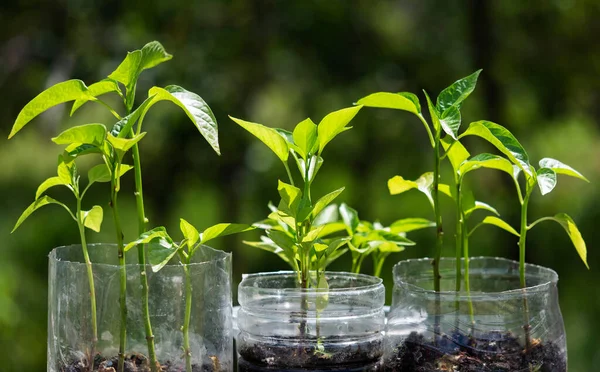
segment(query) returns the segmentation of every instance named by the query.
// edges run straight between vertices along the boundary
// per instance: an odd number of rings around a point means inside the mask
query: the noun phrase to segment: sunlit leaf
[[[320,155],[325,147],[332,139],[345,130],[348,129],[347,126],[351,120],[355,117],[358,112],[362,107],[361,105],[347,108],[332,112],[327,115],[322,119],[317,128],[318,134],[319,150],[318,154]]]
[[[422,218],[407,218],[401,219],[396,221],[390,225],[390,231],[396,234],[404,232],[408,232],[425,228],[434,227],[436,226],[435,222]]]
[[[329,235],[340,232],[346,230],[346,226],[344,223],[340,222],[333,222],[321,225],[318,226],[323,226],[323,229],[320,231],[319,238],[327,237]]]
[[[256,229],[253,226],[245,224],[224,223],[220,223],[210,227],[204,230],[200,236],[201,244],[205,244],[209,241],[216,238],[233,234],[250,231]]]
[[[88,172],[88,183],[103,182],[110,182],[112,177],[109,169],[106,164],[102,163],[95,166],[91,168]],[[119,174],[118,178],[122,177],[126,173],[134,167],[126,164],[121,164],[119,170]]]
[[[568,215],[564,213],[560,213],[551,218],[560,224],[565,230],[569,236],[579,255],[582,260],[589,270],[589,266],[587,262],[587,251],[586,244],[580,232],[572,218]]]
[[[433,172],[427,172],[422,175],[415,181],[406,180],[400,176],[396,176],[388,180],[388,187],[391,195],[396,195],[413,189],[417,189],[426,195],[432,206],[434,205],[432,193],[433,177]]]
[[[513,164],[508,160],[500,156],[487,153],[483,153],[472,157],[472,158],[462,163],[459,168],[459,174],[464,175],[469,172],[476,169],[483,168],[494,169],[506,172],[512,177],[514,176],[513,169]]]
[[[152,240],[156,238],[161,238],[165,239],[172,244],[173,242],[169,235],[164,227],[160,226],[150,230],[143,233],[135,240],[129,243],[124,247],[124,251],[126,252],[132,248],[138,245],[145,244],[149,243]]]
[[[482,70],[479,70],[474,73],[464,78],[459,79],[441,92],[440,93],[437,98],[436,108],[439,113],[443,113],[451,107],[454,106],[459,109],[463,102],[475,89],[478,77]]]
[[[56,177],[51,177],[47,179],[41,184],[39,186],[36,192],[36,196],[35,198],[37,199],[46,191],[50,188],[55,186],[62,185],[66,186],[70,184],[65,182],[61,177],[55,176]]]
[[[270,148],[282,162],[287,162],[289,155],[289,149],[286,141],[275,129],[267,127],[261,124],[249,122],[229,116],[232,120],[252,134]]]
[[[440,140],[440,142],[447,154],[447,156],[455,172],[457,172],[460,166],[463,162],[469,158],[470,154],[466,148],[458,141],[453,140],[449,135]]]
[[[379,92],[378,93],[374,93],[360,99],[356,104],[368,107],[386,108],[402,110],[410,112],[417,115],[421,115],[421,108],[418,97],[412,93],[404,92],[397,93]]]
[[[38,209],[46,205],[51,204],[56,204],[61,206],[69,211],[68,207],[62,203],[46,195],[35,200],[22,214],[19,218],[17,222],[11,232],[11,233],[15,231],[30,215]]]
[[[428,108],[435,133],[437,133],[441,130],[440,115],[437,110],[426,91],[423,91],[427,102]]]
[[[124,138],[114,137],[112,134],[108,133],[107,139],[114,149],[119,151],[122,153],[126,152],[143,138],[146,134],[146,132],[143,132],[131,138]]]
[[[457,138],[461,123],[461,114],[459,110],[456,106],[451,106],[445,111],[441,115],[439,119],[440,124],[445,133],[455,140],[457,140]]]
[[[343,187],[329,193],[322,197],[316,202],[312,211],[312,217],[314,218],[320,214],[322,210],[330,204],[334,200],[343,192],[345,188]]]
[[[8,138],[11,138],[33,119],[45,111],[57,105],[70,101],[81,99],[95,100],[95,99],[89,92],[85,84],[80,80],[68,80],[54,85],[42,92],[28,103],[24,107],[19,114],[13,126]]]
[[[537,172],[537,182],[540,189],[542,195],[545,195],[551,192],[555,188],[557,181],[557,176],[555,171],[549,168],[540,168]]]
[[[278,246],[283,249],[287,251],[293,251],[295,252],[297,248],[296,248],[294,240],[287,234],[283,232],[274,230],[267,230],[267,234],[270,239]]]
[[[355,233],[359,225],[360,221],[359,222],[358,212],[354,209],[350,207],[345,203],[342,203],[339,208],[339,212],[345,225],[347,226],[350,234]]]
[[[89,95],[93,97],[97,97],[104,94],[112,92],[116,92],[121,94],[119,86],[116,80],[108,78],[105,79],[90,85],[88,88]],[[73,104],[70,114],[72,116],[80,107],[92,99],[89,97],[81,98],[76,100]]]
[[[187,239],[188,243],[188,247],[194,247],[196,244],[200,239],[200,235],[197,229],[191,224],[184,219],[180,217],[180,229],[185,239]]]
[[[82,218],[84,226],[96,232],[100,232],[103,219],[103,210],[101,206],[95,205],[91,210],[87,211],[81,211]]]
[[[549,158],[544,158],[540,160],[539,165],[542,168],[547,168],[551,169],[556,173],[578,178],[587,182],[590,181],[580,173],[571,167],[555,159]]]
[[[56,137],[52,138],[53,142],[60,145],[71,144],[75,143],[80,144],[89,144],[95,146],[100,147],[105,140],[107,131],[105,126],[102,124],[84,124],[86,125],[75,126],[64,131]]]
[[[318,151],[317,130],[317,125],[309,118],[308,118],[298,124],[294,129],[293,134],[293,139],[296,146],[298,147],[300,154],[305,160],[309,154],[313,154]]]
[[[280,247],[276,244],[270,239],[266,237],[261,237],[262,241],[258,242],[244,241],[242,243],[247,245],[267,251],[275,254],[295,269],[293,263],[293,257],[289,257],[285,250]]]
[[[519,232],[517,232],[514,228],[504,221],[498,217],[494,216],[486,216],[482,222],[482,223],[496,226],[518,237],[520,236]]]
[[[278,181],[278,191],[281,198],[281,202],[279,208],[282,211],[293,217],[297,215],[302,195],[301,189],[286,183],[282,181]]]
[[[474,204],[465,209],[464,212],[467,217],[469,217],[474,211],[479,210],[485,210],[490,212],[498,216],[500,215],[498,211],[493,207],[488,204],[485,203],[480,201],[475,201]]]

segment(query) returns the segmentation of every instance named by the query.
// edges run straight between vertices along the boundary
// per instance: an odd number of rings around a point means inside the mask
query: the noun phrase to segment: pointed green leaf
[[[147,256],[153,272],[157,272],[161,270],[177,253],[180,248],[177,244],[173,243],[170,237],[157,236],[151,240],[146,243],[146,247],[148,254]]]
[[[512,177],[514,177],[513,168],[513,164],[508,160],[500,156],[487,153],[483,153],[475,156],[468,160],[462,163],[459,168],[459,174],[463,176],[470,171],[482,168],[494,169],[506,172]]]
[[[312,154],[318,150],[317,143],[317,126],[309,117],[296,126],[293,132],[293,136],[294,144],[298,147],[300,155],[306,160],[307,156]]]
[[[463,162],[469,158],[470,154],[466,148],[458,141],[453,140],[450,136],[447,136],[440,140],[440,142],[447,154],[447,156],[455,172],[457,172]]]
[[[56,177],[51,177],[45,180],[38,188],[36,192],[36,195],[35,200],[39,199],[42,194],[47,190],[52,187],[60,185],[69,185],[69,183],[65,183],[63,179],[61,177],[55,176]]]
[[[312,223],[312,225],[323,225],[334,222],[338,221],[339,215],[338,210],[338,206],[335,204],[331,204],[326,207],[318,214],[317,214]]]
[[[281,181],[279,181],[278,186],[278,191],[281,197],[281,201],[279,209],[290,216],[295,217],[297,214],[302,196],[302,193],[300,189],[296,187]]]
[[[121,92],[117,81],[109,78],[108,78],[95,83],[90,85],[88,88],[89,95],[92,97],[97,97],[104,94],[112,92],[116,92],[121,94]],[[73,104],[70,114],[72,116],[80,107],[92,99],[89,97],[84,97],[76,100]]]
[[[490,212],[498,216],[500,215],[498,211],[493,207],[488,204],[485,203],[480,201],[475,201],[474,204],[467,208],[463,205],[463,208],[465,208],[464,212],[467,218],[468,217],[475,211],[478,210],[485,210]]]
[[[486,216],[482,222],[482,223],[487,224],[493,225],[498,227],[518,237],[520,236],[519,232],[518,232],[511,226],[500,218],[493,216]]]
[[[396,221],[390,225],[390,232],[396,234],[400,233],[404,233],[412,231],[436,226],[435,222],[422,218],[407,218],[401,219]]]
[[[75,143],[78,144],[88,144],[100,147],[104,141],[107,133],[106,127],[102,124],[84,124],[86,125],[75,126],[64,131],[56,137],[52,138],[53,142],[60,145],[71,144]]]
[[[540,160],[539,165],[542,168],[547,168],[551,169],[558,174],[561,174],[573,177],[578,178],[587,182],[590,181],[580,173],[571,167],[555,159],[549,158],[544,158]]]
[[[475,89],[478,77],[482,70],[479,70],[474,73],[464,78],[458,80],[448,87],[443,90],[438,96],[436,106],[437,112],[443,113],[451,107],[454,106],[459,109],[463,102]]]
[[[11,232],[11,233],[15,231],[30,215],[38,209],[46,205],[51,204],[56,204],[61,206],[70,212],[67,206],[60,202],[50,197],[45,195],[35,200],[22,214],[19,218],[17,222]]]
[[[303,243],[310,245],[318,238],[324,226],[316,226],[312,227],[308,234],[307,234],[303,237],[302,242]]]
[[[27,124],[41,113],[57,105],[70,101],[81,99],[87,99],[92,100],[96,99],[89,93],[85,84],[80,80],[69,80],[52,86],[41,93],[28,103],[24,107],[19,114],[8,137],[10,139]]]
[[[162,238],[166,241],[172,244],[173,242],[169,235],[164,227],[160,226],[150,230],[143,233],[135,240],[129,243],[124,247],[124,251],[126,252],[137,245],[150,243],[149,242],[156,238]]]
[[[286,162],[288,160],[289,152],[288,145],[286,141],[275,129],[267,127],[263,125],[246,121],[229,116],[232,120],[255,136],[272,150],[282,162]]]
[[[111,173],[109,169],[106,164],[102,163],[95,166],[91,168],[88,172],[88,183],[91,184],[97,182],[103,183],[111,181]],[[118,178],[122,177],[126,173],[134,167],[126,164],[121,164],[119,171],[119,175]]]
[[[319,150],[318,154],[320,155],[327,144],[336,136],[348,128],[346,127],[349,123],[357,114],[362,107],[363,106],[355,106],[335,111],[330,113],[323,118],[319,124],[317,129],[318,133]]]
[[[451,106],[445,111],[441,115],[439,122],[442,128],[449,136],[455,140],[457,140],[458,133],[461,123],[461,115],[459,109],[455,106]]]
[[[397,93],[379,92],[378,93],[374,93],[360,99],[356,104],[368,107],[386,108],[402,110],[410,112],[416,115],[421,115],[421,108],[418,97],[412,93],[404,92]]]
[[[425,95],[431,119],[435,133],[438,133],[441,129],[440,117],[440,113],[438,113],[436,107],[435,107],[426,91],[423,91]]]
[[[244,224],[221,223],[205,229],[201,235],[201,244],[205,244],[209,241],[216,238],[228,235],[244,232],[250,231],[255,229],[255,227],[250,225]]]
[[[586,244],[580,232],[572,218],[568,215],[564,213],[559,213],[553,217],[549,217],[559,223],[565,230],[569,236],[579,255],[582,260],[588,269],[590,268],[587,262],[587,251]]]
[[[72,161],[65,161],[61,155],[59,158],[59,163],[57,169],[57,174],[58,176],[64,184],[73,185],[75,184],[75,180],[77,176],[76,162]]]
[[[119,151],[122,153],[126,152],[143,138],[146,134],[146,132],[143,132],[131,138],[123,138],[115,137],[109,133],[107,138],[110,143],[114,149]]]
[[[148,94],[150,96],[154,96],[154,100],[147,106],[146,111],[153,105],[161,101],[169,101],[175,104],[181,108],[218,155],[220,151],[218,140],[218,127],[216,119],[212,111],[206,102],[198,95],[179,86],[174,85],[170,85],[164,88],[155,87],[151,88]]]
[[[519,166],[519,168],[527,174],[529,179],[532,174],[529,163],[529,159],[525,150],[514,136],[507,129],[500,125],[487,121],[478,121],[470,124],[468,128],[459,138],[466,136],[473,135],[483,138],[498,149],[502,153],[507,156],[510,161]]]
[[[128,52],[126,57],[116,69],[107,77],[121,83],[127,87],[129,87],[137,80],[140,63],[142,59],[142,50],[136,50],[132,52]]]
[[[345,225],[347,226],[350,236],[356,232],[360,222],[357,211],[349,206],[345,203],[342,203],[339,208],[339,212]]]
[[[131,135],[131,132],[134,124],[143,116],[145,116],[151,105],[155,104],[155,96],[150,96],[132,112],[128,115],[124,117],[114,125],[109,133],[115,137],[121,138],[125,138]],[[136,132],[139,132],[142,128],[138,128]]]
[[[275,230],[267,230],[267,235],[276,245],[285,250],[295,252],[297,248],[296,248],[294,240],[287,234],[283,232]]]
[[[432,194],[433,176],[433,172],[427,172],[422,175],[415,181],[405,180],[400,176],[396,176],[388,180],[388,187],[391,195],[396,195],[412,189],[417,189],[426,195],[432,206],[434,205]]]
[[[320,231],[319,238],[322,238],[332,234],[340,232],[346,230],[346,226],[344,223],[340,222],[333,222],[321,225],[318,226],[323,226],[323,229]]]
[[[142,56],[140,64],[140,69],[141,71],[152,68],[161,63],[168,61],[172,59],[172,55],[166,52],[162,44],[157,41],[151,41],[142,47],[141,52],[142,52]]]
[[[101,226],[103,219],[103,210],[101,206],[95,205],[91,210],[87,211],[81,211],[82,218],[84,226],[96,232],[100,232]]]
[[[542,195],[545,195],[551,192],[555,188],[557,181],[557,176],[555,171],[549,168],[540,168],[537,172],[537,182],[540,189]]]
[[[188,247],[189,247],[193,248],[200,239],[200,235],[197,229],[183,218],[180,218],[180,229],[185,239],[187,239],[188,243]]]
[[[312,217],[313,219],[321,213],[321,211],[337,198],[344,190],[346,188],[342,187],[330,193],[329,193],[322,197],[316,202],[312,211]]]
[[[404,247],[390,242],[382,242],[382,244],[379,244],[377,247],[380,252],[389,253],[395,253],[404,251],[405,249]]]
[[[243,244],[264,250],[275,254],[288,264],[292,266],[293,270],[295,268],[292,262],[293,261],[293,257],[290,258],[286,251],[274,243],[272,240],[265,237],[261,237],[264,241],[256,242],[246,241],[242,241]]]

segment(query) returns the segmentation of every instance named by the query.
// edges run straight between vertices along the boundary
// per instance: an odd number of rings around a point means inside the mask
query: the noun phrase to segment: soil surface
[[[148,360],[144,355],[138,354],[135,354],[125,357],[124,372],[151,372]],[[93,372],[117,372],[118,357],[107,358],[97,354],[94,361],[94,367]],[[192,364],[192,372],[222,372],[217,357],[210,357],[209,361],[202,365]],[[67,365],[59,367],[59,372],[89,372],[86,361],[79,360]],[[186,372],[185,366],[175,366],[169,361],[161,364],[161,372]]]
[[[422,335],[413,332],[404,341],[397,350],[395,355],[384,362],[386,372],[441,372],[448,371],[471,372],[567,372],[566,361],[558,346],[552,343],[543,344],[538,340],[532,340],[532,346],[527,353],[516,337],[509,333],[493,332],[477,339],[458,333],[442,336],[435,346],[432,339],[427,339]]]
[[[383,347],[382,340],[358,343],[351,343],[342,346],[332,342],[332,338],[323,342],[322,347],[318,350],[316,340],[310,340],[305,346],[292,346],[284,340],[268,343],[255,344],[251,347],[239,349],[238,372],[257,372],[261,371],[280,372],[297,372],[304,371],[327,372],[378,372],[382,370],[380,365]]]

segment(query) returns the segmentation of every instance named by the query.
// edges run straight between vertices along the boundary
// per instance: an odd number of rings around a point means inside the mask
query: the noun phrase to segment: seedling
[[[326,292],[328,285],[325,275],[325,267],[338,255],[339,251],[348,241],[347,237],[326,239],[330,233],[343,230],[344,226],[338,222],[333,222],[328,214],[331,209],[325,209],[342,193],[344,187],[337,189],[315,201],[311,196],[311,186],[323,163],[322,153],[327,144],[339,134],[349,129],[347,126],[363,106],[355,106],[330,113],[317,125],[310,119],[303,120],[291,132],[233,118],[235,122],[266,144],[277,156],[283,164],[289,179],[289,183],[278,181],[278,190],[281,200],[277,207],[272,206],[268,218],[255,226],[265,230],[267,236],[262,238],[262,242],[249,243],[260,248],[272,250],[290,264],[297,274],[299,287],[305,289],[312,288]],[[294,159],[303,184],[303,188],[296,187],[288,163],[290,152]],[[317,313],[327,305],[327,297],[325,294],[317,305]],[[308,300],[304,295],[301,301],[301,308],[305,313],[309,310]],[[307,334],[307,325],[304,320],[300,325],[299,329],[302,336]]]
[[[153,272],[157,272],[161,269],[177,254],[185,274],[185,308],[184,323],[182,328],[183,336],[183,345],[186,362],[186,372],[192,372],[192,352],[190,346],[189,331],[192,307],[192,287],[190,273],[190,266],[193,256],[201,246],[216,238],[224,236],[253,230],[255,228],[250,225],[223,223],[212,226],[206,229],[201,233],[192,225],[182,218],[180,221],[180,228],[184,238],[180,244],[175,243],[169,235],[164,227],[158,227],[151,230],[140,235],[140,237],[126,246],[125,252],[136,246],[147,245],[148,249],[149,261],[151,265]]]
[[[111,205],[116,226],[119,263],[121,267],[120,284],[121,324],[118,372],[122,372],[125,354],[126,324],[127,311],[125,301],[126,282],[124,246],[118,210],[118,192],[120,188],[119,178],[126,166],[122,162],[128,151],[132,150],[135,177],[138,230],[140,234],[147,230],[148,221],[144,209],[141,165],[138,143],[146,133],[141,132],[143,120],[151,107],[161,101],[170,101],[182,109],[215,151],[219,154],[217,123],[211,110],[201,97],[176,85],[170,85],[164,88],[154,87],[150,89],[146,100],[133,111],[137,81],[141,73],[171,59],[171,55],[167,53],[160,43],[154,41],[147,44],[141,49],[130,52],[121,64],[106,78],[87,87],[81,80],[70,80],[56,84],[41,93],[26,105],[19,114],[8,138],[13,136],[38,115],[50,108],[65,102],[74,101],[71,112],[71,116],[85,103],[91,101],[99,103],[108,109],[117,121],[109,133],[102,124],[93,124],[72,128],[63,137],[63,144],[69,144],[66,150],[69,157],[74,158],[89,154],[100,154],[104,160],[106,170],[101,170],[111,183]],[[140,280],[142,287],[144,320],[150,363],[153,372],[158,371],[159,365],[156,356],[148,306],[148,284],[145,271],[147,262],[144,245],[138,247],[138,259],[140,266]],[[123,100],[126,114],[122,116],[114,109],[98,97],[108,93],[117,93]],[[81,140],[81,136],[90,136],[93,138],[85,142]]]

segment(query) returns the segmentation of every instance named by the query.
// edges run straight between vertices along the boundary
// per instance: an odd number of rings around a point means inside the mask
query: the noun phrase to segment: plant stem
[[[473,303],[471,299],[470,280],[470,273],[469,275],[470,265],[468,235],[466,231],[466,219],[463,212],[463,216],[462,218],[465,222],[461,225],[463,226],[462,237],[462,247],[464,255],[464,275],[465,289],[467,294],[469,311],[472,333],[474,332],[474,327],[475,323]]]
[[[190,346],[189,333],[189,329],[191,316],[192,304],[192,287],[190,274],[189,269],[190,260],[189,262],[189,258],[183,266],[184,271],[185,275],[185,315],[183,327],[182,329],[183,333],[183,343],[186,362],[186,372],[192,372],[192,362],[191,360],[192,354]]]
[[[530,197],[530,190],[527,190],[521,206],[521,221],[520,228],[519,249],[520,257],[519,262],[520,284],[523,291],[524,326],[523,327],[525,331],[525,350],[527,353],[530,349],[531,343],[530,335],[529,314],[528,304],[526,294],[525,260],[527,227],[527,221],[528,205]]]
[[[440,282],[441,278],[440,271],[440,262],[443,243],[443,236],[442,217],[439,202],[439,191],[440,169],[440,130],[437,130],[435,138],[434,153],[435,160],[433,187],[433,196],[432,194],[436,223],[436,244],[433,262],[434,290],[439,293],[436,297],[435,308],[434,341],[437,345],[437,339],[440,335],[440,321],[441,305],[439,295],[441,288]]]
[[[91,310],[92,336],[92,346],[89,364],[89,371],[92,372],[94,363],[95,351],[95,347],[98,340],[97,331],[97,314],[96,299],[94,279],[91,260],[90,259],[86,241],[84,221],[81,215],[81,198],[77,196],[77,220],[86,267],[89,285]]]
[[[154,339],[149,310],[149,289],[147,275],[147,270],[145,249],[145,245],[141,245],[137,247],[138,253],[138,262],[140,266],[140,279],[142,287],[142,307],[149,359],[152,372],[158,372],[159,367],[156,356]],[[138,222],[138,233],[141,234],[147,230],[147,221],[144,208],[141,164],[141,161],[138,144],[135,144],[132,149],[133,161],[134,161],[135,183],[136,191],[135,191]]]
[[[456,210],[457,214],[456,221],[456,250],[455,254],[456,262],[456,292],[460,292],[461,286],[461,255],[463,251],[463,236],[465,222],[464,219],[464,215],[462,211],[462,181],[460,177],[457,177],[456,182]]]
[[[381,277],[381,273],[385,260],[382,258],[374,258],[374,274],[372,274],[376,277]]]
[[[124,372],[124,364],[126,341],[126,326],[127,318],[126,295],[126,282],[127,278],[126,273],[125,259],[123,241],[123,234],[118,209],[117,197],[118,195],[118,178],[120,164],[118,161],[115,168],[113,171],[113,176],[111,182],[111,205],[114,220],[117,239],[120,281],[120,290],[119,299],[121,316],[120,335],[118,362],[118,372]]]

